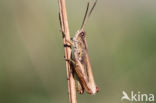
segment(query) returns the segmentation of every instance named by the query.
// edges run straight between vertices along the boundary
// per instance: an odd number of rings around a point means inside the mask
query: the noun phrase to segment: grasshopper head
[[[86,33],[82,28],[80,31],[79,29],[73,38],[73,40],[78,42],[83,41],[86,37]]]
[[[80,32],[78,36],[79,38],[84,39],[86,36],[86,32],[84,30]]]
[[[80,30],[78,34],[77,35],[77,40],[80,41],[84,40],[86,37],[86,32],[84,30]]]

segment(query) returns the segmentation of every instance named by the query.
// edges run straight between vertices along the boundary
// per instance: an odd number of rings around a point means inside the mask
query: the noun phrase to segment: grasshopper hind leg
[[[82,84],[75,71],[74,72],[74,76],[76,88],[76,90],[79,94],[83,94],[84,93],[84,89]]]

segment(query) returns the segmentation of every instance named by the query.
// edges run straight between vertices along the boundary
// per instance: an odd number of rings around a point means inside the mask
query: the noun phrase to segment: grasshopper
[[[87,7],[83,21],[80,29],[77,31],[72,40],[72,42],[68,40],[66,40],[67,42],[73,46],[73,55],[74,57],[70,60],[67,61],[71,61],[71,62],[73,66],[74,73],[76,74],[76,78],[78,87],[77,89],[80,94],[81,94],[85,91],[84,90],[89,94],[94,94],[98,92],[99,90],[99,89],[96,85],[94,79],[92,71],[92,69],[88,53],[88,47],[86,39],[86,32],[84,30],[84,24],[85,26],[87,19],[88,21],[88,18],[91,14],[96,4],[97,0],[96,0],[93,5],[90,11],[89,12],[88,14],[89,4],[88,2]]]

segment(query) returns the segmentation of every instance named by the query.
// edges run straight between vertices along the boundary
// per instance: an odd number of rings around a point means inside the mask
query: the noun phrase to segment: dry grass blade
[[[67,43],[65,39],[70,40],[69,30],[68,23],[66,8],[65,0],[58,0],[59,4],[59,16],[61,28],[62,33],[63,37],[63,41],[64,45],[69,45],[71,44]],[[70,64],[67,60],[66,62],[66,67],[68,82],[68,91],[69,99],[69,103],[77,103],[76,94],[75,85],[75,81],[72,73],[72,69]],[[71,48],[67,47],[64,48],[65,54],[65,58],[70,59],[71,57]]]

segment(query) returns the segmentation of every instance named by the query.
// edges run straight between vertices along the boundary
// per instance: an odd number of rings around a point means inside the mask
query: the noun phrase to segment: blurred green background
[[[57,0],[0,0],[0,103],[68,103],[67,86],[66,73],[64,57],[64,51],[58,16],[58,4]],[[100,92],[94,96],[89,95],[85,93],[84,95],[77,95],[78,103],[120,103],[123,90],[130,94],[130,91],[145,93],[156,93],[156,18],[156,0],[98,0],[98,2],[93,13],[89,19],[85,29],[87,33],[87,38],[89,49],[89,53],[95,77],[96,83],[100,88]],[[67,0],[67,10],[71,37],[80,28],[87,4],[87,0]],[[94,0],[89,1],[94,2]]]

